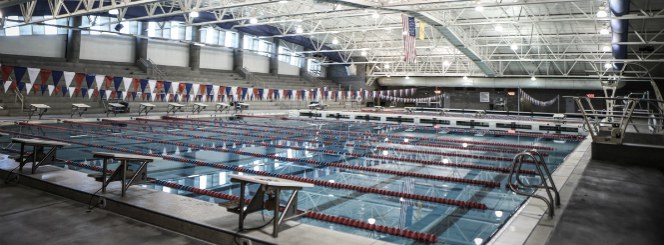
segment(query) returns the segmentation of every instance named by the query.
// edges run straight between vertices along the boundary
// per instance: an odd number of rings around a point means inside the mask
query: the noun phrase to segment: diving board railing
[[[514,158],[510,172],[509,172],[507,184],[508,188],[517,194],[540,199],[547,205],[550,217],[553,217],[555,212],[553,208],[561,206],[560,195],[544,159],[540,153],[534,150],[529,150],[517,154]],[[522,168],[525,162],[528,162],[528,165],[534,165],[535,169],[535,177],[527,178],[522,178]],[[545,197],[536,193],[538,189],[544,189],[546,193],[547,197]],[[536,178],[539,178],[539,183],[528,183]],[[532,192],[527,191],[532,189]]]
[[[664,101],[640,98],[618,97],[596,97],[592,98],[584,97],[571,97],[577,105],[583,117],[585,129],[589,132],[594,142],[619,145],[623,144],[626,132],[639,134],[664,135],[664,108],[659,107]],[[595,107],[600,104],[606,104],[606,107],[599,109]]]
[[[21,112],[23,112],[24,111],[25,97],[18,89],[17,87],[13,87],[15,88],[13,90],[16,95],[15,98],[15,103],[20,103],[21,107]]]

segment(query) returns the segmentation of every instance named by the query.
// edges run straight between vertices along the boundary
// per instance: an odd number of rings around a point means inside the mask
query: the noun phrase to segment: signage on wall
[[[488,92],[480,92],[480,102],[490,102],[490,93]]]
[[[595,94],[593,93],[589,93],[585,95],[587,96],[586,97],[590,98],[594,98],[595,96]]]

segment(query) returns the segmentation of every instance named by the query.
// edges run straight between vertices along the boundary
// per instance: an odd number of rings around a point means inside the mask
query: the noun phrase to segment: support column
[[[200,60],[201,46],[190,44],[189,47],[189,65],[192,71],[198,71],[200,68]],[[200,26],[192,26],[192,40],[197,43],[201,43],[201,39]]]
[[[238,39],[239,43],[237,48],[233,50],[233,70],[238,70],[244,67],[243,60],[243,38],[244,34],[242,32],[238,32]]]
[[[270,74],[275,76],[279,75],[279,71],[278,73],[279,68],[278,51],[280,44],[280,40],[276,39],[274,39],[273,44],[273,50],[272,48],[271,56],[269,62],[269,72]]]
[[[149,40],[145,38],[135,37],[135,61],[137,65],[139,63],[137,62],[141,59],[147,60],[148,59],[147,55],[148,47]],[[148,24],[145,22],[138,22],[139,35],[142,36],[147,37],[148,35]]]
[[[78,63],[80,60],[81,38],[81,31],[79,30],[69,29],[67,34],[66,51],[65,57],[67,62]],[[76,16],[74,17],[70,17],[70,26],[77,27],[81,26],[82,22],[82,16]]]
[[[300,76],[304,76],[308,71],[308,59],[310,58],[310,54],[309,53],[305,53],[303,58],[302,61],[303,62],[301,67],[300,68]],[[310,51],[310,49],[306,49],[305,47],[304,51]]]

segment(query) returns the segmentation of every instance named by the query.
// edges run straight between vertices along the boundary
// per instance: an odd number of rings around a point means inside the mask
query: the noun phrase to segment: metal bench
[[[91,106],[90,106],[86,104],[80,104],[74,103],[76,104],[72,104],[70,119],[71,117],[72,119],[74,114],[78,114],[80,118],[81,116],[82,118],[82,114],[88,110]]]
[[[115,117],[116,115],[117,117],[117,113],[123,112],[125,109],[125,105],[124,105],[117,103],[107,103],[108,107],[106,111],[106,115],[109,116],[110,113],[113,113]]]
[[[184,105],[177,103],[169,103],[167,109],[167,115],[172,112],[174,114],[178,111],[183,112],[183,109]]]
[[[155,108],[155,105],[150,103],[140,103],[139,108],[138,114],[139,116],[144,112],[147,117],[148,112],[149,112]]]
[[[279,226],[283,221],[295,218],[307,214],[305,213],[297,214],[297,195],[300,190],[305,187],[314,187],[313,184],[271,177],[262,176],[230,175],[231,182],[240,182],[240,198],[235,206],[226,207],[228,211],[239,214],[239,230],[244,231],[243,221],[248,214],[266,209],[273,211],[273,237],[278,238]],[[245,188],[247,184],[260,184],[260,186],[254,194],[248,205],[245,206]],[[285,206],[280,206],[280,195],[282,191],[292,191],[291,195],[288,200]],[[264,199],[267,193],[268,199]]]
[[[192,106],[192,114],[200,114],[200,112],[206,109],[208,105],[203,103],[194,103]]]
[[[230,105],[226,103],[217,103],[215,107],[215,115],[217,112],[222,113],[225,111],[228,113],[230,110]]]
[[[39,166],[51,164],[55,161],[57,149],[65,146],[69,146],[70,144],[61,142],[37,139],[12,138],[12,143],[20,143],[20,150],[19,155],[16,160],[19,164],[19,172],[22,172],[24,165],[28,163],[32,163],[32,167],[31,171],[33,175]],[[33,148],[32,152],[28,156],[26,153],[26,146],[28,147],[32,146]],[[50,147],[49,152],[45,152],[46,147]]]
[[[163,158],[131,154],[100,152],[93,152],[93,157],[103,159],[103,169],[101,173],[97,174],[91,174],[88,176],[95,178],[96,181],[102,182],[102,193],[105,193],[107,185],[115,181],[121,181],[121,196],[124,197],[127,189],[132,185],[147,182],[147,164],[156,160],[160,160]],[[113,161],[114,160],[120,161],[120,163],[114,172],[107,178],[107,174],[109,161]],[[136,170],[132,171],[128,169],[128,162],[138,162],[139,164]]]
[[[43,104],[31,104],[31,105],[30,109],[28,113],[29,119],[36,113],[38,114],[40,120],[42,118],[43,114],[45,114],[51,107],[47,105]]]

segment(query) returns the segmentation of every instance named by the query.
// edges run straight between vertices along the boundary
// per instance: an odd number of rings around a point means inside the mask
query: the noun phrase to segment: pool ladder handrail
[[[548,208],[550,217],[554,217],[554,208],[553,203],[555,203],[559,208],[561,204],[560,199],[560,195],[556,187],[549,170],[542,155],[535,150],[527,150],[517,154],[514,158],[508,178],[507,184],[510,189],[517,194],[537,198],[543,200],[546,204]],[[520,177],[522,164],[528,159],[532,159],[536,170],[536,174],[541,179],[540,184],[535,185],[529,184],[523,184]],[[537,191],[535,190],[531,193],[520,191],[519,188],[523,189],[528,188],[535,188],[537,189],[544,188],[547,194],[548,198],[534,193]],[[516,177],[516,184],[513,184],[513,177]]]

